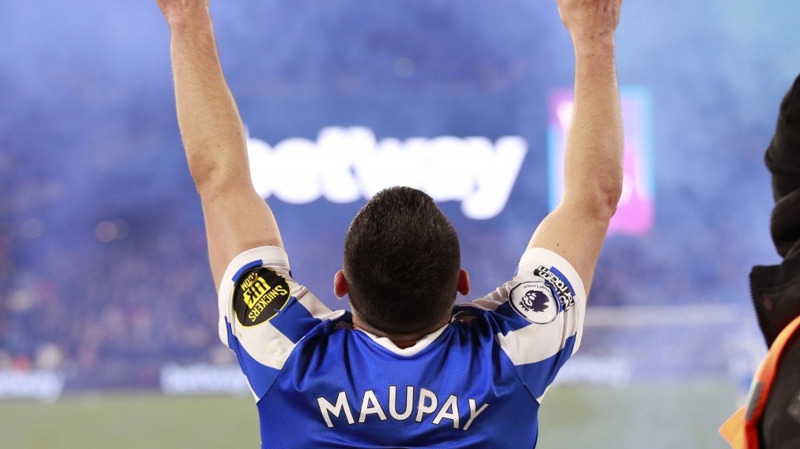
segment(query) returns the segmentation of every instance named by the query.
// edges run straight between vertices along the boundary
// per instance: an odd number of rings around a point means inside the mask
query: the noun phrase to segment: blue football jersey
[[[234,351],[255,398],[259,412],[262,448],[535,448],[538,434],[537,412],[547,390],[564,362],[577,350],[581,339],[586,298],[583,285],[574,268],[557,254],[541,248],[527,249],[513,278],[491,294],[470,303],[455,305],[452,322],[406,349],[397,348],[390,340],[352,329],[350,312],[330,309],[291,276],[287,254],[279,247],[263,247],[245,251],[232,261],[219,288],[220,338]]]

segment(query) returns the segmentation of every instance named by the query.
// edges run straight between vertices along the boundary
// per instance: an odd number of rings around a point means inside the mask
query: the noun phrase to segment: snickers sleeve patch
[[[262,247],[248,250],[235,257],[227,268],[218,290],[219,326],[219,338],[230,347],[228,340],[228,323],[235,336],[241,328],[254,328],[264,323],[282,308],[294,292],[289,286],[290,272],[288,258],[284,250],[278,247]],[[279,298],[275,298],[267,304],[267,298],[260,295],[272,290],[272,295],[281,293]],[[282,295],[281,290],[287,290],[288,295]],[[281,286],[280,291],[273,287]],[[277,307],[282,301],[284,304]]]
[[[239,276],[233,279],[234,283],[232,295],[232,307],[239,324],[246,327],[254,326],[265,322],[275,317],[278,313],[288,302],[291,296],[289,284],[285,278],[272,269],[259,264],[236,274]]]

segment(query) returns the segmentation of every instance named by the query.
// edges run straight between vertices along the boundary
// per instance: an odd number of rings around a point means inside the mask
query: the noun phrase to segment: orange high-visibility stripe
[[[784,328],[774,342],[758,369],[751,385],[748,400],[748,405],[740,409],[735,413],[720,427],[719,432],[733,449],[759,449],[758,432],[757,427],[766,404],[781,356],[787,344],[796,331],[800,328],[800,317],[798,317]]]

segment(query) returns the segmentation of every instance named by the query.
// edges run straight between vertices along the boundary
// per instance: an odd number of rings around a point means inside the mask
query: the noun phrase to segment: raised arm
[[[171,52],[178,120],[190,171],[201,199],[206,229],[212,274],[218,289],[223,274],[229,262],[242,251],[258,246],[269,245],[282,246],[279,230],[270,208],[254,189],[251,181],[244,128],[234,100],[224,78],[217,50],[209,8],[209,0],[156,0],[167,21],[171,34]]]
[[[561,255],[573,265],[581,277],[588,295],[601,248],[610,220],[614,213],[621,194],[623,135],[620,99],[616,74],[614,33],[619,20],[622,0],[558,0],[559,13],[572,38],[575,54],[575,88],[572,120],[567,136],[565,163],[565,186],[562,201],[542,222],[534,233],[528,247],[544,247]]]

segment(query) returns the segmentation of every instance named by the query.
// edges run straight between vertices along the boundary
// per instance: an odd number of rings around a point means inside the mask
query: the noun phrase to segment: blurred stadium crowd
[[[0,247],[0,370],[58,370],[65,376],[67,389],[158,387],[158,370],[165,363],[232,362],[229,352],[219,341],[215,333],[217,316],[213,286],[206,272],[197,266],[204,264],[205,251],[201,234],[163,235],[141,240],[111,242],[100,252],[91,245],[73,246],[68,250],[49,244],[40,258],[45,262],[33,269],[12,269],[14,242],[21,238],[14,233],[22,231],[5,227]],[[186,248],[195,248],[192,253],[186,254]]]

